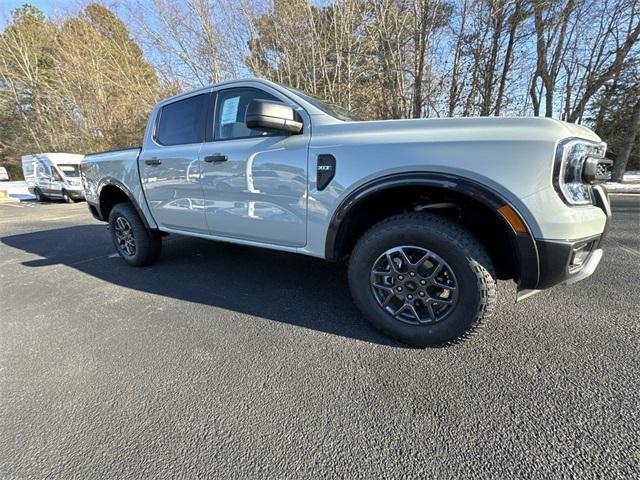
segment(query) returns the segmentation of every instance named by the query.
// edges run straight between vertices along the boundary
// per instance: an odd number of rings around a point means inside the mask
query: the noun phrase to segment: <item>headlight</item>
[[[606,148],[606,143],[592,143],[584,140],[568,139],[559,143],[556,151],[553,183],[558,194],[568,203],[574,205],[592,204],[591,185],[608,180],[611,161],[604,159]]]

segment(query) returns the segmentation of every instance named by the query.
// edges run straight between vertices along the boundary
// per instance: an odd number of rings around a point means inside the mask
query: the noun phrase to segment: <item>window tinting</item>
[[[164,145],[173,145],[197,143],[204,141],[204,136],[206,120],[207,102],[208,95],[198,95],[166,105],[161,110],[159,124],[157,129],[156,138],[158,142]]]
[[[252,100],[259,99],[280,102],[276,97],[259,89],[253,88],[234,88],[218,92],[215,123],[215,139],[218,140],[264,136],[268,134],[267,132],[254,129],[247,128],[245,122],[245,115],[247,107]]]

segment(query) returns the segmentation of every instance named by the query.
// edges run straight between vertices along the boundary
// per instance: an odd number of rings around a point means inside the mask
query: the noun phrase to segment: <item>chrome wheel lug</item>
[[[426,281],[424,280],[420,280],[420,284],[422,285],[426,285]]]
[[[425,293],[421,291],[420,293],[419,291],[419,296],[423,297],[424,295],[425,297]]]
[[[410,272],[410,276],[413,277],[415,276],[415,273],[414,272]]]
[[[411,295],[407,295],[407,297],[409,300],[413,299],[413,296]]]
[[[397,291],[402,291],[403,290],[402,287],[397,287]]]
[[[398,278],[398,280],[403,280],[404,278],[404,276],[403,275],[399,275]]]

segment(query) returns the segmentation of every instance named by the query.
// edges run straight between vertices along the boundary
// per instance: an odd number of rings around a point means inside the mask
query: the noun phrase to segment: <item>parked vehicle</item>
[[[4,167],[0,167],[0,181],[9,181],[9,176],[6,168]]]
[[[371,323],[390,336],[416,346],[442,345],[464,337],[493,311],[496,303],[496,279],[513,279],[518,285],[518,300],[550,286],[577,282],[593,274],[602,256],[601,243],[611,215],[606,191],[598,184],[606,178],[605,144],[588,128],[545,118],[468,118],[353,122],[344,112],[297,91],[257,79],[218,84],[164,100],[151,112],[142,147],[85,156],[81,166],[89,208],[94,217],[109,222],[111,238],[120,256],[131,265],[147,265],[159,258],[164,234],[175,233],[306,254],[334,261],[348,258],[349,284],[355,302]]]
[[[83,155],[64,153],[44,153],[22,156],[22,169],[30,192],[35,196],[38,201],[44,201],[48,199],[62,199],[69,203],[79,200],[84,199],[84,192],[80,177],[80,165]]]

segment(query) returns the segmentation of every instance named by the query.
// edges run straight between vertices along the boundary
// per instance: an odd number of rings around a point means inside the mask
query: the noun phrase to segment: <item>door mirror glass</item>
[[[254,100],[249,103],[246,112],[245,122],[248,128],[261,130],[286,132],[292,134],[297,134],[301,132],[303,127],[302,120],[297,112],[291,107],[282,103],[262,100]]]

